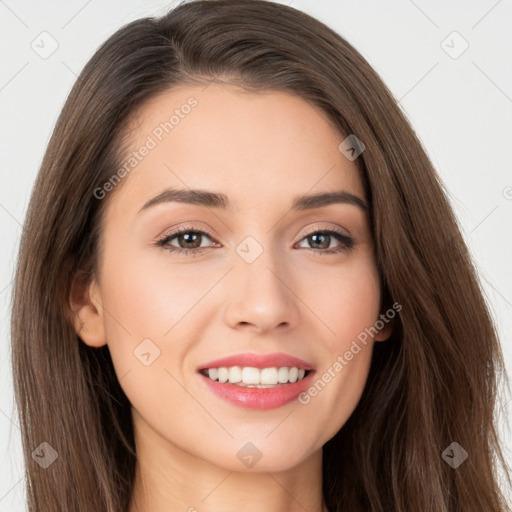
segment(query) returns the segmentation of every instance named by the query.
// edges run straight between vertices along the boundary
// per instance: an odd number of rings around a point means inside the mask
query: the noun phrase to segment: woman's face
[[[374,338],[361,335],[379,319],[380,291],[364,190],[354,163],[338,149],[343,139],[320,111],[297,96],[280,92],[253,93],[230,86],[212,84],[206,87],[179,87],[157,97],[145,106],[131,125],[129,150],[117,177],[123,182],[115,189],[116,177],[96,194],[107,196],[99,276],[89,289],[98,309],[97,320],[85,318],[84,342],[94,345],[108,344],[120,384],[132,404],[135,431],[165,450],[183,453],[229,470],[282,470],[293,467],[316,452],[343,426],[360,399],[368,374],[374,340],[386,338],[383,330]],[[241,373],[249,382],[299,379],[308,367],[304,381],[259,389],[211,380],[200,368],[241,366],[241,370],[211,372],[213,377],[238,381]],[[343,192],[335,202],[301,200],[302,208],[293,208],[299,197]],[[221,364],[208,364],[222,357],[271,354],[268,360],[235,359]],[[271,369],[296,366],[302,372]],[[191,191],[213,194],[205,199]],[[303,362],[286,361],[286,356],[298,358]]]

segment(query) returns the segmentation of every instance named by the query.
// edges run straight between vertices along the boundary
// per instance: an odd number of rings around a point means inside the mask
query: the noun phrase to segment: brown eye
[[[167,235],[158,241],[156,245],[160,247],[163,247],[171,252],[175,252],[182,253],[186,255],[194,255],[200,253],[209,246],[202,246],[202,242],[205,237],[212,240],[211,236],[206,232],[202,230],[194,229],[187,227],[185,227]],[[177,240],[177,246],[169,242],[175,239]]]
[[[324,253],[331,254],[351,249],[354,245],[354,240],[350,237],[340,232],[332,230],[318,230],[309,234],[302,239],[309,244],[311,249],[317,251],[321,254]],[[334,247],[331,244],[334,240],[338,240],[339,244]]]
[[[192,232],[186,232],[188,233],[183,233],[173,237],[177,239],[181,248],[195,249],[201,246],[201,238],[203,235],[198,233]]]

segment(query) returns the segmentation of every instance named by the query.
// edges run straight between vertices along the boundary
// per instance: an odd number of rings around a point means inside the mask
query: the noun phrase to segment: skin
[[[373,344],[390,336],[389,323],[305,406],[296,400],[281,407],[265,411],[240,408],[222,400],[206,388],[195,369],[210,360],[243,352],[267,353],[281,351],[316,364],[318,377],[349,349],[356,336],[379,319],[381,295],[368,215],[354,204],[335,204],[308,211],[289,211],[296,196],[342,189],[366,200],[355,163],[347,160],[337,147],[343,139],[320,110],[295,95],[279,92],[252,93],[233,86],[212,83],[207,87],[180,87],[164,93],[148,102],[130,124],[129,152],[137,150],[157,126],[193,95],[199,103],[137,166],[107,199],[99,275],[90,282],[77,305],[77,330],[85,343],[95,348],[107,343],[122,387],[131,403],[139,463],[131,511],[249,511],[253,512],[322,511],[322,447],[342,427],[359,402],[368,374]],[[161,203],[138,213],[143,204],[168,187],[200,189],[226,193],[234,209],[224,210],[174,202]],[[199,256],[189,257],[155,245],[155,241],[179,227],[191,224],[212,234],[199,239],[205,249]],[[354,248],[331,254],[320,254],[326,248],[344,247],[337,238],[315,245],[307,236],[311,230],[339,229],[354,239]],[[235,249],[249,235],[261,245],[263,253],[251,264],[239,256]],[[148,367],[133,355],[135,348],[149,338],[161,353]],[[253,467],[245,467],[236,454],[250,440],[263,455]],[[176,236],[169,245],[191,251],[191,242]]]

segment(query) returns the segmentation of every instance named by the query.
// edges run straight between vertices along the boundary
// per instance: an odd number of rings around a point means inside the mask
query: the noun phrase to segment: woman
[[[35,185],[25,224],[15,284],[12,329],[15,390],[24,442],[29,510],[134,512],[174,510],[331,511],[508,511],[497,481],[496,459],[506,468],[493,421],[498,373],[504,370],[500,346],[468,253],[437,174],[389,91],[363,57],[331,29],[294,8],[259,0],[190,1],[158,19],[140,19],[125,26],[108,39],[85,66],[60,115]]]

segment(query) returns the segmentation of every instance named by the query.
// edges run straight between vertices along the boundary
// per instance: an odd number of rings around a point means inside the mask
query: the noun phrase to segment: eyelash
[[[169,241],[180,235],[186,233],[193,233],[203,235],[205,235],[213,241],[213,237],[206,231],[189,226],[184,226],[158,240],[155,245],[159,247],[162,247],[175,254],[182,254],[186,256],[199,256],[204,250],[212,247],[206,247],[191,249],[187,249],[169,246]],[[339,253],[352,249],[354,245],[354,240],[350,237],[340,231],[332,229],[317,229],[305,234],[301,241],[310,236],[316,234],[321,234],[334,235],[341,243],[340,247],[332,249],[309,249],[318,255],[333,254]]]

